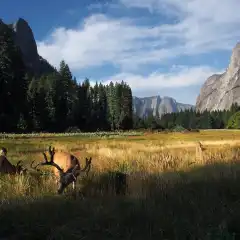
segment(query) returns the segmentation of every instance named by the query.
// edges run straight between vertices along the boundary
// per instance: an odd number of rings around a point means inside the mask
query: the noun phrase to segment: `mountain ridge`
[[[240,105],[240,42],[238,42],[232,50],[232,54],[231,55],[229,64],[227,68],[223,73],[219,74],[215,74],[211,76],[206,80],[202,86],[199,94],[196,100],[196,110],[202,112],[205,110],[211,111],[218,110],[229,110],[233,103]]]
[[[16,22],[6,24],[1,18],[0,20],[0,24],[4,24],[13,30],[13,38],[15,43],[20,49],[22,53],[24,63],[30,73],[34,75],[38,76],[49,73],[56,72],[56,69],[45,59],[39,55],[36,42],[34,36],[33,32],[30,26],[26,20],[22,18],[18,18]]]
[[[160,95],[154,95],[156,96],[145,97],[141,97],[133,96],[133,110],[135,114],[139,117],[143,118],[153,114],[153,116],[162,118],[161,117],[161,116],[167,113],[178,112],[183,111],[189,109],[195,109],[195,106],[190,104],[186,104],[177,102],[174,98],[166,96],[161,97]]]

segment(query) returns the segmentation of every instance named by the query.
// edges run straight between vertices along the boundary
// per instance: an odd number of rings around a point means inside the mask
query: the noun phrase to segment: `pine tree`
[[[107,101],[108,105],[107,112],[107,117],[111,130],[115,130],[115,110],[114,106],[115,108],[114,93],[114,86],[113,82],[109,82],[111,83],[107,86],[106,90],[107,92]]]
[[[25,119],[23,114],[20,114],[20,116],[17,126],[17,128],[20,133],[24,133],[27,129],[27,123]]]
[[[17,124],[19,120],[21,112],[24,112],[26,101],[26,90],[25,67],[22,58],[21,52],[19,48],[15,44],[13,38],[13,30],[8,27],[8,26],[1,22],[0,25],[0,110],[0,131],[12,131],[17,130]]]
[[[91,119],[90,120],[91,114],[91,110],[92,106],[91,101],[91,94],[89,78],[88,80],[87,78],[83,81],[82,86],[82,107],[83,125],[85,130],[89,130],[91,127],[89,123],[90,123]]]
[[[37,103],[37,95],[38,83],[37,79],[35,79],[33,78],[30,83],[28,87],[27,96],[28,111],[29,111],[30,122],[29,126],[32,131],[39,130],[40,130],[40,125],[38,117],[37,106],[36,101]]]
[[[103,130],[109,130],[110,128],[109,123],[108,125],[107,114],[108,113],[107,110],[108,106],[107,99],[106,87],[104,87],[100,82],[99,87],[99,115],[100,129]]]
[[[56,92],[57,86],[57,82],[59,78],[56,73],[55,73],[48,75],[46,79],[45,94],[45,98],[46,108],[48,115],[48,130],[51,131],[56,131],[57,129],[57,118],[56,114],[57,98],[57,90]]]

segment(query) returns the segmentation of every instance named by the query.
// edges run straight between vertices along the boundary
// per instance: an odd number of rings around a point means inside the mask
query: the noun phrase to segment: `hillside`
[[[47,61],[38,54],[37,45],[34,36],[33,32],[27,21],[21,18],[19,18],[16,22],[8,24],[5,24],[1,19],[0,24],[4,24],[11,28],[13,32],[13,38],[15,42],[15,43],[21,50],[22,55],[24,63],[27,68],[29,72],[35,75],[40,76],[43,74],[51,73],[55,71],[54,67],[50,65]]]
[[[141,117],[145,117],[152,113],[154,115],[152,116],[157,116],[161,117],[163,114],[167,113],[178,112],[182,110],[184,111],[186,109],[194,108],[194,106],[189,104],[178,103],[174,98],[168,97],[153,96],[151,97],[145,97],[143,98],[133,97],[133,109],[137,116]]]
[[[229,109],[234,102],[240,105],[240,42],[233,49],[229,65],[225,72],[221,74],[216,74],[209,77],[203,85],[201,89],[200,93],[196,101],[196,109],[201,112],[206,109],[210,111],[219,110],[225,110]]]

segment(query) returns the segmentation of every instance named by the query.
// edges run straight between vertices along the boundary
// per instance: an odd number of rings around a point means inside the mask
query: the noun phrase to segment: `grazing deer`
[[[59,184],[58,191],[57,189],[58,194],[62,194],[62,193],[67,186],[72,183],[73,189],[75,192],[76,188],[76,184],[77,178],[80,174],[85,172],[87,175],[89,171],[90,171],[92,158],[88,159],[87,157],[86,159],[86,163],[85,167],[81,169],[79,161],[75,156],[69,153],[61,152],[55,152],[55,148],[51,149],[51,146],[49,146],[49,150],[50,160],[48,161],[46,154],[47,153],[43,153],[44,159],[45,161],[38,164],[34,167],[33,166],[34,161],[32,162],[31,167],[36,170],[38,170],[37,167],[46,165],[53,166],[54,175],[57,177],[57,183]]]
[[[5,174],[21,174],[26,172],[27,170],[27,169],[23,167],[21,159],[20,161],[18,161],[16,165],[11,164],[7,158],[7,149],[3,147],[2,147],[0,151],[0,173]]]
[[[199,158],[199,160],[203,161],[203,151],[204,151],[207,149],[203,147],[205,146],[202,145],[200,141],[197,143],[196,150],[196,158]]]

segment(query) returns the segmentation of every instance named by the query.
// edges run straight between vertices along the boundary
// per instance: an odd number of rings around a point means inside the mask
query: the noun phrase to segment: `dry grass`
[[[1,144],[8,148],[10,160],[15,161],[22,159],[28,162],[42,159],[41,153],[50,143],[60,151],[70,151],[82,160],[90,155],[93,159],[93,166],[91,175],[87,178],[79,180],[78,186],[85,194],[85,199],[72,199],[70,189],[61,197],[55,195],[56,187],[52,178],[46,176],[40,177],[36,174],[14,177],[0,177],[0,195],[1,199],[0,214],[4,222],[0,236],[9,239],[18,239],[16,233],[22,238],[47,239],[92,239],[96,237],[103,239],[215,239],[234,239],[234,234],[239,234],[238,225],[240,218],[240,182],[240,134],[236,131],[204,131],[197,133],[148,134],[144,136],[132,136],[114,139],[92,139],[76,137],[33,139],[23,139],[19,138],[2,140]],[[108,173],[118,171],[127,173],[127,194],[123,196],[116,196],[110,187],[112,179]],[[205,149],[200,151],[198,144],[199,139],[203,145]]]

